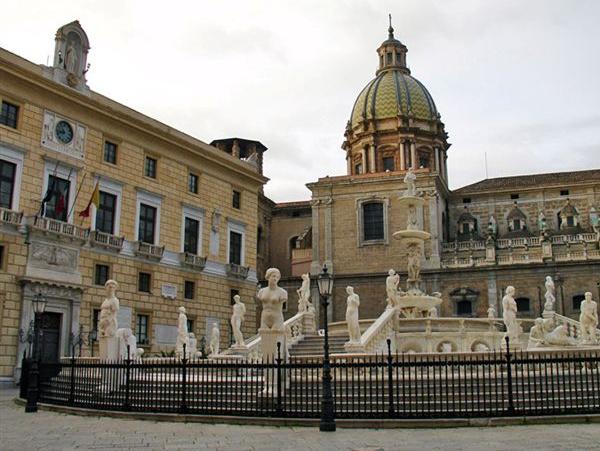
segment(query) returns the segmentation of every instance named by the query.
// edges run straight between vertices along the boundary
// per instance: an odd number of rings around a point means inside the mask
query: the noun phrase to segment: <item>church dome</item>
[[[364,87],[354,104],[351,116],[351,126],[355,127],[363,120],[394,118],[400,116],[411,116],[416,119],[425,120],[435,120],[439,118],[435,104],[430,94],[422,83],[407,73],[407,69],[391,67],[382,71]]]

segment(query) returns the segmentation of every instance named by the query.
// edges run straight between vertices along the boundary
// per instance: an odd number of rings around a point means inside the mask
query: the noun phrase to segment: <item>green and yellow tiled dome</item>
[[[354,127],[364,119],[382,119],[396,117],[400,115],[408,116],[410,112],[415,119],[428,120],[435,120],[439,116],[433,99],[421,82],[399,69],[381,71],[376,78],[369,82],[359,95],[353,107],[350,124]]]

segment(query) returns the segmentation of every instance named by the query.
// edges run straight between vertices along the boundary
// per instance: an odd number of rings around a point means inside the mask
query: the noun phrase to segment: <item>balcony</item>
[[[66,222],[36,215],[33,218],[31,225],[34,230],[40,231],[46,234],[51,234],[61,238],[67,238],[73,240],[78,240],[83,242],[87,241],[89,234],[89,229]]]
[[[228,276],[234,277],[242,279],[246,279],[248,277],[249,267],[247,267],[239,265],[233,263],[230,263],[226,264],[226,272]]]
[[[3,208],[0,208],[0,223],[5,224],[17,226],[21,224],[22,218],[24,213]]]
[[[119,252],[122,248],[124,240],[124,237],[120,237],[110,234],[106,233],[96,230],[90,232],[90,245],[95,247],[99,247]]]
[[[160,260],[164,253],[164,246],[158,246],[153,244],[147,243],[140,241],[135,241],[134,251],[135,255],[147,258],[156,260]]]
[[[187,252],[183,252],[180,254],[181,258],[181,263],[185,266],[201,271],[203,270],[206,264],[207,258],[194,254]]]

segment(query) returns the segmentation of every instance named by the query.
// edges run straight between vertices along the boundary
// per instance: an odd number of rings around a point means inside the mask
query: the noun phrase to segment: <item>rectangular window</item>
[[[363,204],[363,219],[364,239],[365,241],[374,240],[380,240],[384,239],[383,203],[379,202],[373,202],[369,203]]]
[[[457,315],[460,316],[468,316],[472,315],[472,305],[471,301],[465,300],[461,300],[456,303]]]
[[[149,273],[143,272],[139,272],[138,277],[138,291],[141,292],[150,293],[151,291],[151,274]]]
[[[471,203],[471,198],[467,197],[466,197],[462,199],[463,204],[466,204]]]
[[[189,173],[188,178],[188,191],[192,193],[197,194],[198,192],[198,178],[197,174]]]
[[[229,263],[233,263],[241,266],[242,238],[242,234],[234,231],[230,231],[229,242]]]
[[[360,163],[355,165],[355,175],[359,175],[362,174],[362,163],[361,165]]]
[[[395,165],[394,158],[392,157],[384,157],[383,160],[383,167],[384,171],[388,171],[393,172],[395,169]]]
[[[529,312],[530,310],[530,302],[529,298],[518,298],[516,299],[515,299],[517,306],[517,311],[520,312]]]
[[[521,221],[518,219],[514,219],[513,222],[513,229],[514,231],[518,231],[521,230]]]
[[[4,160],[0,160],[0,207],[8,209],[12,208],[13,197],[17,166],[13,163]]]
[[[0,245],[0,268],[1,270],[5,270],[5,264],[4,266],[5,260],[5,245]]]
[[[574,216],[567,216],[567,226],[571,227],[575,226],[575,221]]]
[[[576,295],[572,297],[572,308],[574,311],[578,311],[580,310],[582,301],[586,298],[585,297],[584,295]]]
[[[48,181],[48,189],[43,200],[45,207],[45,217],[67,222],[69,203],[70,181],[50,174]]]
[[[116,164],[117,160],[117,144],[108,141],[104,141],[104,152],[103,157],[104,161],[112,164]]]
[[[194,321],[195,320],[187,318],[187,323],[188,333],[194,333]]]
[[[95,285],[104,286],[104,285],[108,279],[109,281],[109,275],[110,269],[108,265],[100,264],[96,264],[95,267],[95,272],[94,283]]]
[[[92,312],[92,330],[97,331],[98,331],[98,326],[101,309],[93,309]]]
[[[157,168],[157,160],[148,156],[145,157],[145,161],[144,172],[145,176],[152,178],[156,178]]]
[[[149,344],[148,328],[149,324],[149,315],[144,315],[138,314],[136,317],[136,333],[137,343],[141,345],[145,345]]]
[[[235,303],[234,298],[234,296],[239,295],[239,290],[237,289],[230,289],[230,297],[231,305],[233,305]]]
[[[517,193],[513,193],[515,194],[511,194],[510,197],[513,200],[519,199],[519,194]]]
[[[233,192],[232,203],[233,208],[240,209],[241,207],[241,193],[238,191],[234,190]]]
[[[185,281],[184,284],[184,298],[189,300],[193,300],[195,297],[195,282],[191,281]]]
[[[138,234],[138,240],[150,244],[154,244],[155,240],[155,231],[157,208],[141,203],[140,206]]]
[[[11,103],[4,101],[2,101],[0,113],[0,124],[5,125],[12,128],[17,128],[18,115],[19,107]]]
[[[560,193],[561,196],[567,196],[569,195],[569,191],[568,189],[566,190],[561,190]]]
[[[100,191],[99,194],[99,205],[96,214],[96,219],[95,228],[99,231],[110,234],[114,234],[117,199],[116,195]]]
[[[462,223],[462,234],[464,235],[468,235],[470,232],[470,228],[469,223]]]
[[[198,254],[198,242],[199,230],[200,224],[198,220],[187,217],[185,217],[184,236],[184,251],[193,254]]]

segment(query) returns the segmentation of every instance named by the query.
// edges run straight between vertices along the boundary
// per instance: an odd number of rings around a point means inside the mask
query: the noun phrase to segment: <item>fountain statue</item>
[[[505,337],[508,337],[510,341],[510,345],[513,349],[518,348],[520,343],[519,336],[522,331],[517,319],[517,305],[514,298],[515,292],[515,288],[512,286],[508,286],[505,291],[505,295],[502,300],[503,314],[503,320],[506,330]],[[503,346],[505,346],[505,342],[503,342]]]
[[[387,309],[393,308],[395,305],[395,301],[398,294],[399,276],[393,268],[388,271],[388,276],[386,279],[386,286],[387,300],[386,298],[387,305]]]
[[[187,319],[185,307],[180,306],[178,310],[179,311],[178,322],[178,335],[177,335],[175,351],[178,358],[184,358],[184,344],[185,346],[187,355],[185,357],[189,356],[189,336]]]
[[[247,348],[244,342],[243,335],[241,329],[241,325],[244,319],[246,312],[246,308],[239,295],[236,294],[234,297],[234,303],[232,307],[233,312],[230,320],[234,338],[235,342],[232,348]]]
[[[543,316],[547,317],[552,315],[554,311],[554,305],[556,300],[555,295],[555,286],[553,280],[551,276],[547,276],[545,280],[545,285],[546,291],[544,296],[546,301],[545,300]]]
[[[310,300],[310,274],[306,273],[301,275],[302,281],[301,287],[297,290],[298,298],[298,312],[314,312],[314,308]]]
[[[586,292],[580,306],[580,314],[581,334],[582,344],[597,344],[597,329],[599,321],[596,302],[592,300],[592,292]]]
[[[211,335],[209,344],[210,356],[214,357],[215,356],[219,355],[220,345],[220,333],[218,323],[214,323],[211,331]]]
[[[278,286],[281,275],[277,268],[268,268],[265,274],[265,278],[268,282],[267,286],[260,289],[257,294],[257,298],[262,304],[261,322],[259,330],[261,337],[261,346],[263,358],[268,359],[273,359],[277,357],[277,342],[281,343],[281,348],[284,352],[286,348],[286,333],[282,309],[283,305],[288,299],[287,291]]]
[[[98,323],[99,347],[99,357],[103,360],[115,360],[119,358],[119,342],[116,334],[118,325],[117,316],[120,305],[119,300],[115,294],[118,287],[118,283],[112,279],[105,282],[106,297],[101,305],[101,310]]]
[[[355,293],[353,286],[347,286],[346,291],[348,295],[347,300],[346,319],[349,337],[349,343],[359,343],[361,338],[359,322],[359,310],[360,300],[358,294]]]

